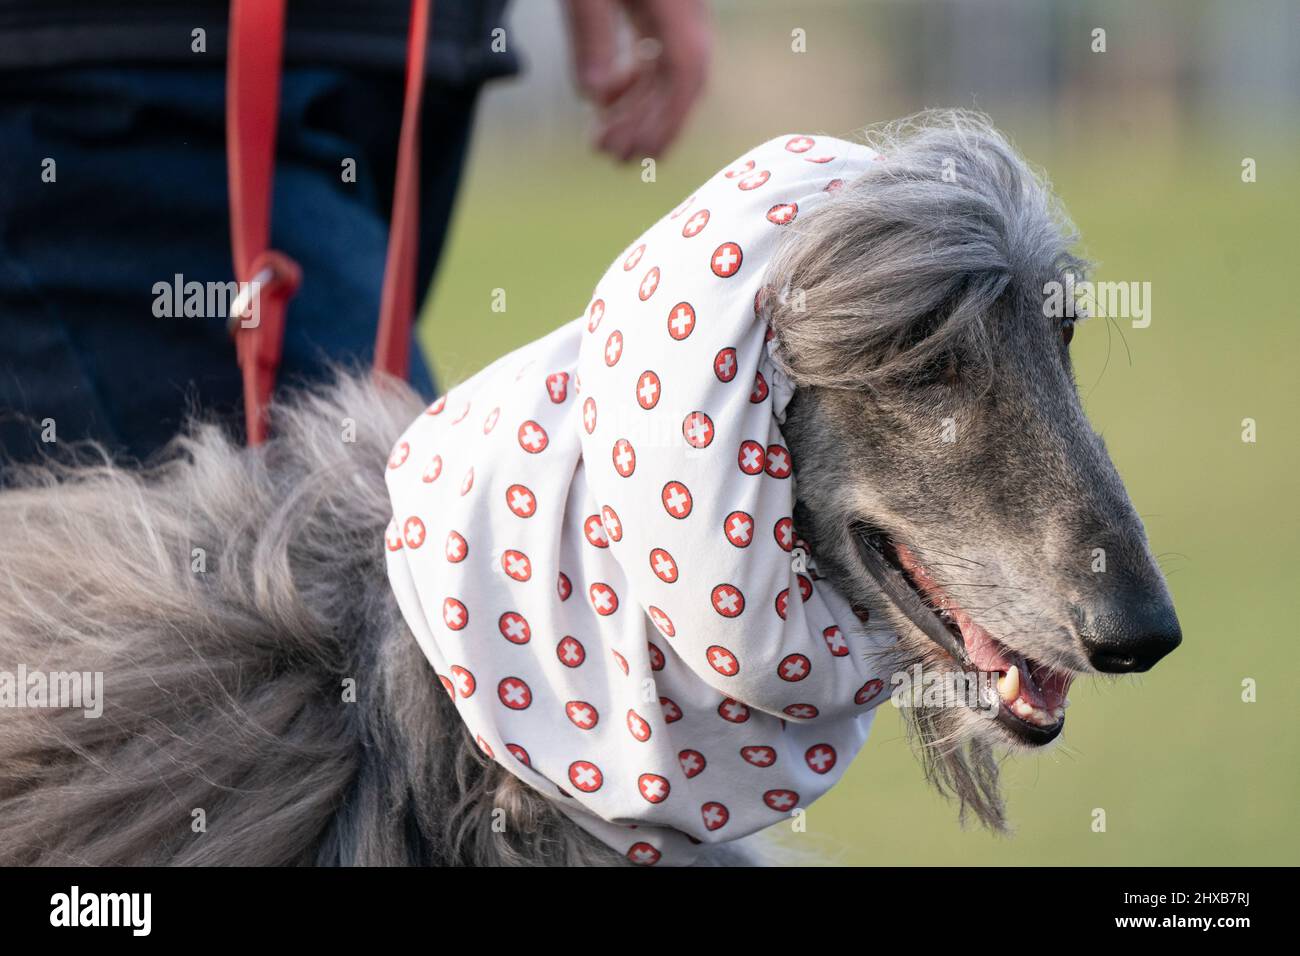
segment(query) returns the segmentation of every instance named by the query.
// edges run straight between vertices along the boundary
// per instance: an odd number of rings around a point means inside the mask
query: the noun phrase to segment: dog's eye
[[[1075,320],[1071,319],[1066,319],[1061,323],[1060,330],[1063,345],[1066,347],[1070,346],[1074,333]]]

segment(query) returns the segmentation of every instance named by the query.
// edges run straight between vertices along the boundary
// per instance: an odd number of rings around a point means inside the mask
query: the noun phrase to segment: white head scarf
[[[786,228],[876,158],[866,147],[824,137],[783,136],[744,155],[641,236],[605,273],[584,316],[496,362],[440,399],[412,424],[392,451],[387,478],[395,516],[386,536],[390,580],[405,619],[483,751],[558,805],[585,828],[635,863],[690,863],[698,844],[736,839],[788,818],[830,788],[865,741],[874,707],[887,697],[869,653],[892,641],[892,634],[859,620],[842,596],[807,566],[791,518],[794,499],[791,458],[779,430],[792,389],[772,359],[766,322],[755,312],[765,269]]]

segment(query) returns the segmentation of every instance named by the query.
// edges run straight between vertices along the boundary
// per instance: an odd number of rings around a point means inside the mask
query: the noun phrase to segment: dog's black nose
[[[1174,609],[1166,594],[1134,590],[1103,599],[1093,606],[1082,609],[1082,623],[1080,635],[1090,662],[1097,670],[1108,673],[1145,672],[1182,642],[1181,629]]]

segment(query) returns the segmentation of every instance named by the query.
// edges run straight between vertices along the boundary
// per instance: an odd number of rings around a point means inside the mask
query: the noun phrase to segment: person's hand
[[[576,78],[581,92],[597,106],[598,120],[594,146],[620,160],[659,155],[675,140],[689,112],[702,91],[707,76],[712,45],[712,29],[704,0],[566,0]],[[619,35],[623,21],[630,23],[635,39],[631,51],[619,50]]]

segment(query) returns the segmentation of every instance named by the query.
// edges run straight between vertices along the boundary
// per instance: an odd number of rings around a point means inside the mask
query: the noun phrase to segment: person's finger
[[[653,71],[643,68],[637,71],[635,82],[601,115],[596,144],[598,148],[616,158],[625,161],[635,155],[639,132],[654,113],[655,79]]]
[[[575,78],[580,91],[600,107],[605,107],[621,96],[635,79],[634,71],[619,62],[617,30],[619,12],[615,0],[567,0],[566,4]]]

